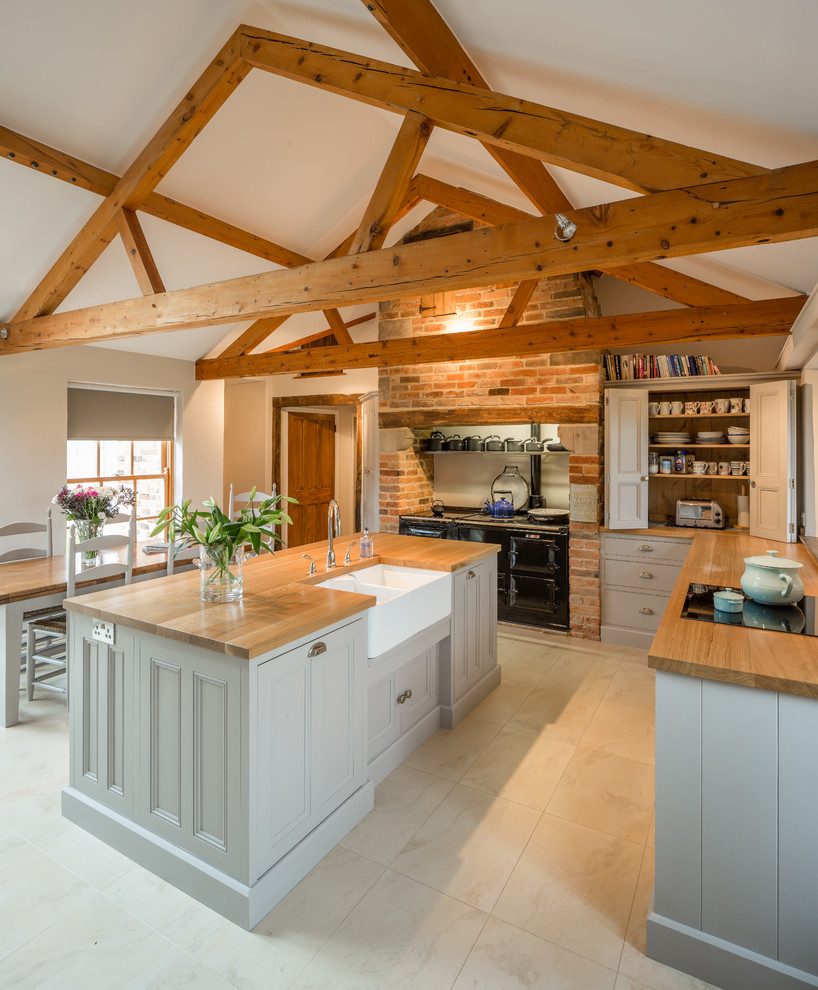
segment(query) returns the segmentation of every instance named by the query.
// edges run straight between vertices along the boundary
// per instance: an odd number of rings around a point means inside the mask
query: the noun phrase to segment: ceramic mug
[[[705,415],[710,414],[714,411],[714,402],[711,400],[705,400],[700,403],[700,412]]]
[[[664,401],[659,404],[660,408],[660,415],[671,415],[671,403],[668,401]]]
[[[743,475],[746,471],[746,462],[742,461],[730,461],[731,474],[735,476]]]
[[[704,475],[707,470],[707,462],[698,460],[693,462],[693,473],[699,475]]]
[[[736,397],[734,398],[730,398],[729,403],[729,411],[732,413],[739,413],[743,412],[744,404],[742,398]]]
[[[693,415],[698,414],[700,407],[700,403],[697,401],[687,401],[684,407],[685,413],[689,415]]]
[[[750,400],[751,399],[748,398],[744,399],[744,412],[746,413],[750,413]]]
[[[648,405],[648,413],[652,416],[659,415],[660,411],[661,404],[657,402],[649,402]]]
[[[718,474],[722,476],[729,475],[731,470],[730,462],[722,461],[718,463]]]
[[[728,412],[730,408],[730,401],[727,399],[722,398],[714,400],[715,408],[717,413],[723,414]]]
[[[676,401],[671,403],[671,413],[674,415],[681,415],[684,411],[684,403],[680,401]]]
[[[712,461],[707,463],[707,475],[716,475],[718,472],[718,462]]]

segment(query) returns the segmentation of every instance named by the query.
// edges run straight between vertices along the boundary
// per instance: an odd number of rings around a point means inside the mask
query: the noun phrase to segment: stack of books
[[[628,354],[626,355],[606,355],[604,359],[608,381],[672,378],[721,375],[720,371],[708,355],[658,355]]]

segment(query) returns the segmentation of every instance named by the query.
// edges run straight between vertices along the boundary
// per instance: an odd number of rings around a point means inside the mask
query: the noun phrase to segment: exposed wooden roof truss
[[[0,334],[0,354],[200,326],[254,320],[217,358],[197,362],[197,378],[214,378],[380,366],[500,354],[637,345],[663,341],[787,333],[805,297],[757,302],[654,263],[660,259],[818,234],[818,162],[770,170],[494,92],[428,0],[363,0],[367,8],[418,68],[412,70],[241,25],[121,178],[0,126],[0,151],[8,158],[104,196],[102,203]],[[403,120],[357,228],[320,262],[155,192],[157,184],[253,67],[401,114]],[[496,331],[358,344],[337,307],[512,280],[520,283]],[[598,269],[691,308],[633,316],[517,326],[538,282],[545,275]],[[143,211],[273,262],[281,270],[167,292],[137,216]],[[435,126],[479,140],[540,213],[529,213],[425,176],[419,169],[424,148]],[[120,235],[143,295],[134,299],[57,314],[56,310],[115,236]],[[489,225],[445,240],[383,248],[391,227],[422,201],[447,207]],[[576,210],[547,171],[549,162],[643,193],[635,199]],[[293,312],[323,311],[327,328],[257,352]],[[579,226],[569,244],[554,240],[554,212],[564,213]]]

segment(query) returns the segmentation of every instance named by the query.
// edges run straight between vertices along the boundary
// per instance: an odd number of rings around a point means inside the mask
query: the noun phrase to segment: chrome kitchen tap
[[[340,536],[341,532],[341,528],[340,511],[336,500],[332,499],[329,504],[328,509],[328,548],[326,562],[326,567],[328,570],[336,567],[336,558],[333,546],[333,513],[335,524],[335,537]]]

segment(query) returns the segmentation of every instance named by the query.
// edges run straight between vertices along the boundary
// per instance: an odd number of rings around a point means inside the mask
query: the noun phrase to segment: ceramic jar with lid
[[[745,570],[740,583],[742,589],[749,598],[766,605],[790,605],[800,600],[804,594],[804,586],[799,574],[802,564],[788,558],[779,558],[777,550],[769,550],[767,554],[744,558]]]

